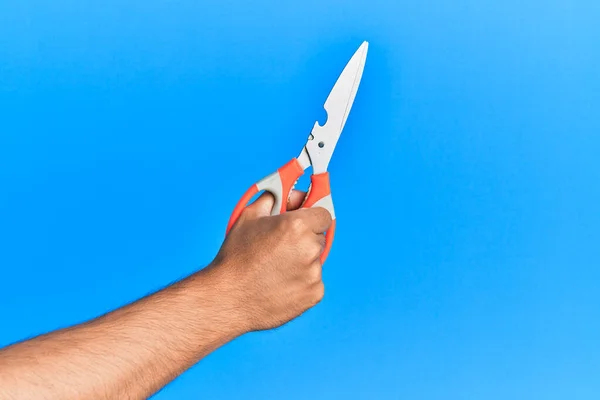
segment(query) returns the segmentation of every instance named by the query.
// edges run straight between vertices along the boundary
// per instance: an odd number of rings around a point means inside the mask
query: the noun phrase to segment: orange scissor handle
[[[332,245],[335,233],[336,223],[335,214],[331,195],[329,173],[325,172],[311,176],[311,185],[307,196],[301,208],[321,207],[325,208],[330,213],[333,220],[331,225],[326,233],[326,244],[320,258],[322,264],[324,263],[328,255]]]
[[[286,212],[287,200],[296,182],[300,177],[305,172],[295,157],[289,162],[280,168],[274,173],[264,178],[249,188],[239,201],[233,211],[229,220],[226,232],[227,234],[231,230],[252,198],[258,193],[262,191],[268,191],[275,197],[275,203],[271,215],[278,215]],[[326,246],[320,258],[323,264],[332,245],[335,229],[335,215],[333,211],[333,204],[331,200],[331,196],[328,173],[324,173],[311,176],[311,186],[308,194],[301,208],[309,208],[315,206],[320,206],[326,208],[331,214],[334,219],[332,224],[326,235]]]
[[[252,198],[254,196],[259,192],[257,185],[253,184],[245,193],[239,201],[233,211],[230,217],[226,231],[227,235],[231,229],[235,224],[241,215],[243,211],[246,207],[248,203]]]
[[[294,158],[276,171],[250,187],[238,202],[229,220],[226,233],[229,232],[244,210],[253,196],[262,191],[268,191],[274,196],[275,202],[271,215],[278,215],[286,211],[287,204],[287,200],[297,180],[303,175],[304,171],[302,167],[299,163],[296,158]]]

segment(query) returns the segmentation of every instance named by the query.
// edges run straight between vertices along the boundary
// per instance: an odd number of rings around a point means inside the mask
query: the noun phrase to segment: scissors
[[[294,158],[276,171],[262,179],[250,187],[238,202],[229,220],[226,233],[230,231],[248,203],[256,194],[262,191],[268,191],[274,196],[275,202],[271,215],[278,215],[286,212],[287,201],[296,183],[308,168],[312,167],[311,183],[307,194],[300,208],[322,207],[329,211],[333,221],[326,233],[326,244],[320,258],[322,264],[329,254],[335,233],[336,219],[331,195],[329,174],[327,170],[331,158],[351,108],[360,83],[366,59],[368,48],[368,42],[364,41],[354,54],[340,75],[324,104],[324,108],[327,113],[327,122],[322,126],[316,122],[299,156]]]

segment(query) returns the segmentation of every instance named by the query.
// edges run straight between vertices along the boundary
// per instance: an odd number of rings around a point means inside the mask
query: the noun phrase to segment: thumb
[[[257,218],[271,215],[275,200],[273,195],[269,192],[265,191],[251,204],[246,208],[246,214],[252,218]]]

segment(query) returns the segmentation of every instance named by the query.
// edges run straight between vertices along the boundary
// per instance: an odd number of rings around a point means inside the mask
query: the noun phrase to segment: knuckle
[[[279,217],[279,226],[280,230],[286,232],[292,230],[293,220],[293,218],[292,218],[287,215]]]
[[[310,247],[309,254],[309,256],[313,259],[315,259],[319,258],[322,252],[323,248],[320,242],[316,241],[313,241]]]
[[[320,264],[321,263],[315,262],[307,269],[306,274],[306,279],[308,284],[313,285],[320,283],[322,279],[322,268]]]
[[[298,234],[302,233],[307,230],[305,229],[307,228],[305,220],[301,218],[297,217],[291,219],[290,228],[293,232]]]
[[[329,211],[326,209],[322,207],[318,207],[314,209],[318,214],[319,218],[320,218],[325,222],[330,222],[332,221],[332,217]]]
[[[318,303],[323,299],[325,291],[325,287],[323,283],[324,282],[319,282],[315,287],[313,293],[313,298],[314,304]]]
[[[318,237],[318,242],[321,248],[321,252],[325,249],[326,245],[326,238],[325,234],[320,234]]]
[[[332,220],[332,216],[329,210],[322,208],[323,212],[323,217],[326,221],[331,222]]]
[[[320,243],[311,238],[310,240],[305,241],[302,247],[302,257],[305,262],[310,263],[314,261],[319,258],[322,251],[322,247]]]

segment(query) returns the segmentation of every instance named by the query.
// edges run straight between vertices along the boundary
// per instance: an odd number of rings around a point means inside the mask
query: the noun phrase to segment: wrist
[[[234,268],[224,261],[216,260],[207,267],[188,278],[194,305],[200,312],[200,318],[213,321],[223,328],[223,333],[233,338],[245,334],[250,330],[243,297],[243,291],[233,272]]]

